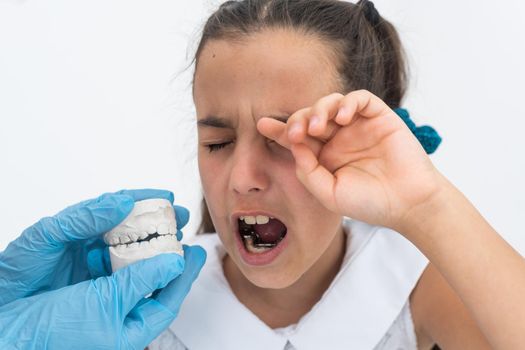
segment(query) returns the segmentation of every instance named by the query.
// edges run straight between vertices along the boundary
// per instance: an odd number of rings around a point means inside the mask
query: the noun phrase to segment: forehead
[[[198,115],[209,112],[218,113],[233,113],[232,109],[250,108],[252,113],[267,113],[271,109],[275,112],[287,112],[292,113],[315,102],[320,97],[339,90],[335,57],[331,47],[316,37],[293,31],[281,29],[282,30],[267,30],[235,40],[223,39],[209,41],[204,47],[198,60],[194,83],[194,98]],[[286,111],[277,109],[291,109]]]

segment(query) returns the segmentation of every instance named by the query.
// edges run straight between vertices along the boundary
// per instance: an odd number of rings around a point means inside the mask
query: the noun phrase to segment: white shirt
[[[386,349],[407,350],[418,349],[408,301],[409,297],[428,261],[414,245],[396,232],[386,228],[373,226],[346,218],[343,223],[344,231],[351,234],[341,269],[319,302],[296,324],[285,328],[271,329],[241,303],[237,300],[223,274],[222,263],[225,252],[217,234],[199,235],[192,244],[202,245],[208,254],[207,261],[184,303],[176,320],[149,346],[149,350],[178,349],[223,349],[284,350],[337,349],[375,350]]]

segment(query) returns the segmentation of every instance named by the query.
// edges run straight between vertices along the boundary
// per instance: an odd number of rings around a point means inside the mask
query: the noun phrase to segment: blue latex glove
[[[93,274],[100,275],[100,271],[106,271],[110,264],[106,245],[103,241],[101,235],[119,224],[131,211],[135,201],[152,198],[164,198],[173,202],[173,194],[168,191],[144,189],[146,190],[125,190],[110,194],[105,194],[95,199],[85,201],[65,209],[55,216],[44,218],[24,231],[21,236],[9,244],[5,251],[0,253],[0,307],[17,299],[56,289],[90,279]],[[188,220],[188,211],[181,207],[175,207],[179,230]],[[91,249],[99,254],[90,254],[88,260],[88,253]],[[177,235],[181,237],[180,230]]]
[[[6,349],[137,349],[143,349],[173,321],[183,300],[204,263],[206,255],[203,249],[197,246],[189,247],[185,246],[185,259],[176,254],[164,254],[129,265],[110,276],[82,282],[75,285],[14,301],[0,308],[0,349]],[[168,285],[153,298],[142,298],[147,294]]]

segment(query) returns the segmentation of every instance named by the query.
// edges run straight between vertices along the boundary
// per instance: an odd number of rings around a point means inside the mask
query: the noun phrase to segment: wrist
[[[441,174],[437,172],[437,177],[435,189],[424,201],[412,207],[405,212],[394,229],[413,242],[421,239],[428,238],[428,235],[438,226],[440,221],[453,219],[454,215],[459,213],[458,209],[465,200],[462,194]]]

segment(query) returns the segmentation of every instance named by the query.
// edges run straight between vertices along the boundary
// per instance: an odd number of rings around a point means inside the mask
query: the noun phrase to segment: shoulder
[[[423,272],[410,297],[411,310],[418,341],[421,348],[429,347],[436,342],[442,349],[455,348],[490,349],[489,344],[477,326],[459,297],[437,269],[430,263]]]

